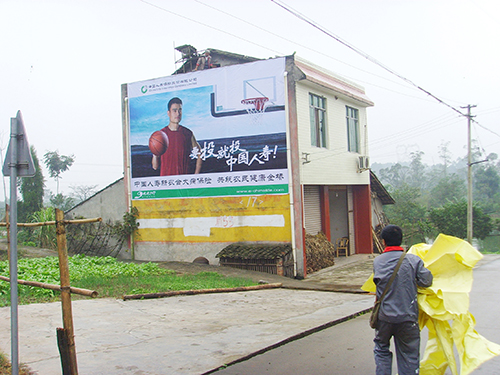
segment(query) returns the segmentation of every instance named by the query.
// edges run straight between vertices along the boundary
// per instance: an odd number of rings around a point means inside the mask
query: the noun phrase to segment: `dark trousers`
[[[374,355],[376,366],[376,375],[391,375],[392,367],[392,353],[390,350],[390,339],[394,336],[398,371],[398,375],[412,375],[419,374],[420,350],[420,330],[417,322],[390,323],[383,321],[379,321],[378,326],[375,332],[374,347]]]

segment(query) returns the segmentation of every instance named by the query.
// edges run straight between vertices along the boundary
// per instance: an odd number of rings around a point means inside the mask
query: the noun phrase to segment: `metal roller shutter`
[[[321,219],[320,197],[319,190],[319,186],[304,186],[304,198],[305,220],[305,225],[306,233],[313,235],[315,235],[322,230]]]

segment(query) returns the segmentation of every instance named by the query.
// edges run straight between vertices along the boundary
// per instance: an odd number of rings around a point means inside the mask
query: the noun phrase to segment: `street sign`
[[[17,177],[33,177],[36,171],[30,151],[30,147],[28,141],[21,113],[22,112],[18,111],[16,118],[11,118],[11,137],[2,171],[4,176],[11,176],[11,167],[15,166],[17,170]],[[18,151],[13,155],[13,150]]]

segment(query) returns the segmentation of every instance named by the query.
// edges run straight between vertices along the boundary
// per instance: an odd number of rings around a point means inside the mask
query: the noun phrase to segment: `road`
[[[218,375],[240,375],[271,374],[275,375],[304,374],[320,375],[325,374],[365,375],[375,373],[375,367],[372,355],[373,330],[368,327],[368,315],[364,315],[261,354],[246,361],[235,364],[214,373]],[[500,257],[487,257],[484,263],[474,270],[474,282],[470,297],[470,310],[477,320],[476,330],[488,339],[500,344],[500,294]],[[473,375],[500,375],[500,355],[487,362],[473,372]],[[426,332],[422,331],[422,346],[425,346]],[[393,374],[397,373],[394,365]],[[452,373],[448,369],[446,374]]]

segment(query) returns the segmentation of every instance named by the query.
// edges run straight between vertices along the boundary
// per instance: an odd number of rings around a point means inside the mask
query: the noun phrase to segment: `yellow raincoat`
[[[421,244],[414,245],[408,252],[417,255],[424,261],[425,267],[429,269],[434,277],[432,286],[428,288],[419,288],[418,301],[420,310],[419,317],[420,329],[427,327],[429,331],[429,336],[426,348],[420,366],[420,375],[443,375],[449,365],[453,375],[459,375],[452,345],[456,346],[460,363],[461,375],[468,375],[484,362],[500,354],[500,346],[487,340],[475,330],[475,319],[469,311],[469,293],[472,287],[473,275],[473,267],[484,256],[467,242],[455,237],[440,234],[433,245]],[[361,288],[369,292],[376,292],[376,287],[372,275]]]

